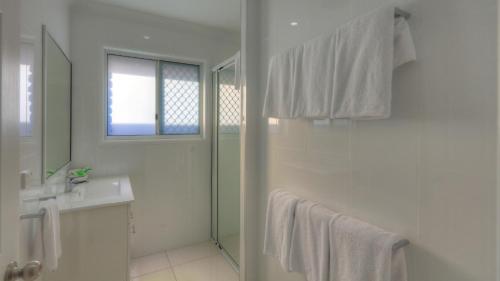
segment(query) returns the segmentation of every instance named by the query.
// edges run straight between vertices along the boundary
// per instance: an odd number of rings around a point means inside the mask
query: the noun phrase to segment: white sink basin
[[[105,179],[107,178],[95,181],[91,181],[77,185],[69,195],[73,197],[73,200],[79,200],[77,201],[88,200],[97,200],[112,197],[119,197],[121,194],[121,189],[120,180],[115,178]]]
[[[132,189],[128,175],[121,177],[113,177],[91,178],[89,182],[76,185],[71,193],[64,193],[64,186],[60,185],[43,188],[39,190],[32,190],[21,194],[23,214],[38,212],[40,200],[56,198],[60,211],[63,212],[100,207],[114,205],[128,204],[134,200]]]

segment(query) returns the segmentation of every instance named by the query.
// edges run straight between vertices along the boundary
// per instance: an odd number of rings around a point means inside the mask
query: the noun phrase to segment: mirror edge
[[[41,137],[41,143],[42,147],[41,152],[41,185],[45,184],[50,177],[56,174],[70,165],[72,161],[72,144],[73,132],[72,124],[73,114],[72,110],[73,104],[73,67],[72,62],[69,57],[60,46],[48,30],[46,25],[42,24],[42,77],[41,81],[42,85],[42,106],[41,110],[42,120],[41,128],[42,132]],[[70,131],[69,160],[56,170],[53,175],[47,176],[46,167],[46,123],[47,119],[46,112],[47,101],[46,97],[47,87],[47,66],[46,62],[47,50],[47,39],[50,39],[55,43],[70,65]]]

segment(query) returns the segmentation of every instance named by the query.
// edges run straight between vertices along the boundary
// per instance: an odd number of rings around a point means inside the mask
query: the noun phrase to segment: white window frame
[[[206,121],[205,117],[206,109],[206,83],[207,79],[206,66],[207,64],[205,60],[199,59],[186,58],[155,54],[111,48],[104,48],[104,59],[103,84],[104,92],[103,99],[103,117],[101,120],[103,137],[104,143],[123,142],[151,142],[174,141],[197,141],[206,139]],[[156,121],[156,135],[132,136],[109,136],[108,133],[108,82],[109,84],[108,58],[110,55],[121,56],[138,59],[153,60],[156,62],[156,112],[157,116]],[[160,135],[160,120],[161,116],[160,112],[161,80],[161,62],[166,62],[181,63],[199,66],[199,133],[188,135]]]

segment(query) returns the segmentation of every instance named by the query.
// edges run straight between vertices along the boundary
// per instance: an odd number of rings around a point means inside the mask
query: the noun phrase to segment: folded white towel
[[[291,194],[281,190],[277,190],[270,193],[267,207],[265,231],[264,244],[264,248],[263,253],[274,257],[278,259],[282,267],[286,271],[290,271],[289,266],[289,252],[296,205],[298,204],[299,198]]]
[[[268,81],[263,112],[264,116],[278,118],[328,118],[332,98],[335,52],[335,35],[323,36],[307,42],[282,54],[272,57],[269,66]]]
[[[304,273],[307,281],[329,281],[330,259],[330,225],[332,221],[339,217],[339,214],[323,207],[317,203],[309,201],[302,201],[297,204],[295,215],[295,220],[293,228],[290,252],[290,269],[295,272]]]
[[[393,69],[396,61],[400,63],[410,59],[400,58],[395,59],[395,55],[402,56],[411,52],[400,48],[408,47],[412,49],[414,54],[414,47],[409,46],[409,29],[404,27],[405,19],[395,20],[394,15],[395,6],[386,6],[358,18],[344,25],[337,30],[337,42],[334,79],[334,97],[330,118],[372,119],[382,119],[389,118],[391,114],[392,86]],[[401,33],[396,34],[394,26],[399,23],[398,29]],[[394,47],[398,42],[398,49]]]
[[[263,110],[264,117],[283,118],[305,118],[322,119],[326,118],[381,119],[390,117],[391,109],[393,68],[416,59],[415,49],[408,25],[404,18],[394,19],[394,6],[388,6],[357,18],[339,28],[333,33],[319,37],[271,58],[269,67],[267,88]]]
[[[330,223],[330,281],[407,281],[406,266],[405,257],[403,248],[393,250],[393,246],[402,240],[400,236],[385,231],[379,228],[353,218],[345,216],[341,216]]]
[[[52,199],[53,200],[44,201],[40,203],[40,208],[46,212],[43,218],[42,229],[43,253],[43,259],[44,267],[51,271],[55,271],[58,267],[58,261],[62,254],[61,242],[60,235],[60,220],[59,209],[57,203],[57,201]]]
[[[393,252],[391,264],[391,281],[407,281],[408,279],[407,270],[406,257],[404,248],[401,248],[397,249],[393,249]]]

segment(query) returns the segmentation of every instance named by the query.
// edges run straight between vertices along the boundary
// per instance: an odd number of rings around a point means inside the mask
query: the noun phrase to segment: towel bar
[[[401,248],[409,245],[410,244],[409,240],[405,239],[402,240],[397,243],[393,245],[393,250],[397,250]]]
[[[28,214],[22,215],[20,217],[21,220],[26,219],[34,219],[38,218],[42,219],[45,215],[45,210],[40,210],[39,213]]]
[[[405,11],[399,8],[395,8],[395,17],[402,17],[406,19],[407,20],[411,17],[411,13]]]

